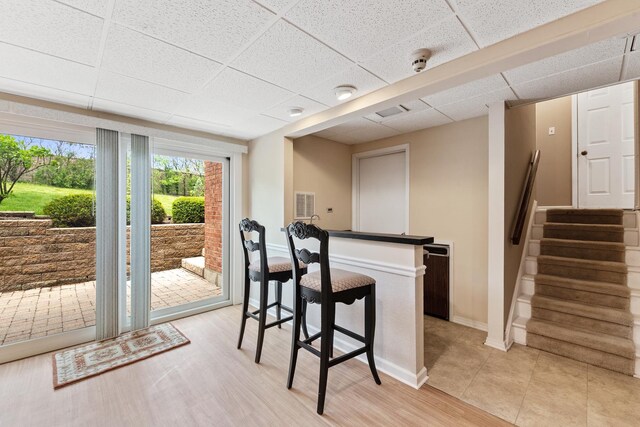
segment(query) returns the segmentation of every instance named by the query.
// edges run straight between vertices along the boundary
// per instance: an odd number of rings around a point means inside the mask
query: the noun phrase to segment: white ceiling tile
[[[625,73],[622,80],[636,79],[640,79],[640,51],[638,51],[627,54],[627,65]]]
[[[438,110],[449,117],[457,121],[463,120],[488,114],[488,109],[487,104],[490,104],[494,102],[505,101],[516,99],[511,89],[507,87],[497,91],[463,100],[458,102],[437,107]]]
[[[233,67],[270,82],[298,93],[324,80],[329,76],[342,72],[353,64],[349,60],[293,26],[281,20],[267,31],[232,63]]]
[[[361,61],[374,55],[381,50],[423,29],[430,24],[435,23],[454,13],[444,0],[352,0],[348,1],[338,0],[303,0],[286,13],[286,18],[299,27],[356,61]]]
[[[571,69],[602,61],[612,57],[623,55],[626,43],[626,39],[622,38],[612,38],[555,56],[551,57],[508,71],[504,73],[508,80],[513,85],[537,79]]]
[[[258,3],[268,8],[272,11],[276,13],[280,13],[288,7],[293,3],[294,3],[300,0],[254,0]]]
[[[256,112],[251,110],[224,103],[202,95],[190,95],[186,101],[182,103],[175,109],[174,114],[185,117],[219,124],[225,126],[234,126],[254,116]]]
[[[320,136],[329,139],[347,144],[352,144],[366,142],[398,135],[401,132],[363,118],[358,118],[334,127],[317,133]]]
[[[174,109],[176,105],[183,101],[187,95],[182,92],[154,84],[109,72],[103,71],[100,75],[95,95],[98,99],[99,98],[151,110],[163,112],[170,112]]]
[[[504,88],[508,86],[504,79],[501,75],[495,75],[465,84],[422,98],[426,103],[434,107],[453,103],[478,96],[479,95],[496,91]]]
[[[96,68],[22,48],[0,42],[0,58],[6,58],[0,61],[0,76],[66,91],[89,95],[93,95],[97,78]]]
[[[203,89],[202,94],[222,102],[234,105],[251,110],[260,112],[266,109],[282,102],[294,96],[294,93],[239,71],[229,68],[227,68]]]
[[[433,109],[429,109],[410,113],[402,114],[398,116],[390,118],[384,122],[384,125],[388,127],[396,130],[402,133],[412,132],[418,130],[441,125],[452,122],[452,120],[438,111]]]
[[[551,98],[571,94],[605,85],[612,84],[619,81],[623,57],[619,56],[605,61],[574,69],[540,79],[521,84],[513,85],[513,87],[520,99],[527,100],[537,100]]]
[[[477,38],[481,46],[487,46],[570,14],[603,1],[602,0],[487,0],[467,2],[458,0],[459,12],[472,32]]]
[[[238,132],[233,130],[235,129],[230,126],[224,125],[217,123],[179,116],[171,116],[171,119],[167,121],[167,124],[190,129],[213,133],[225,136],[238,137]]]
[[[343,103],[337,99],[334,92],[334,88],[341,85],[351,85],[356,87],[357,91],[351,99],[367,94],[386,85],[386,83],[369,72],[357,65],[353,65],[348,69],[333,76],[310,88],[304,88],[300,93],[319,102],[332,106]]]
[[[252,117],[248,120],[240,124],[236,128],[237,132],[245,138],[251,139],[261,135],[263,135],[281,128],[287,124],[287,122],[271,117],[263,115],[257,115]]]
[[[90,65],[95,65],[97,58],[104,19],[97,17],[56,2],[37,0],[0,0],[0,40],[9,43]]]
[[[362,66],[388,82],[392,83],[416,74],[411,67],[410,54],[418,48],[429,48],[433,54],[427,63],[427,69],[431,68],[467,54],[477,49],[475,44],[456,17],[452,17],[409,38],[397,43],[362,62]]]
[[[190,92],[200,87],[216,73],[222,69],[222,65],[216,62],[119,25],[113,24],[110,28],[102,62],[103,68],[132,77],[180,90]]]
[[[156,111],[112,101],[98,98],[94,98],[92,106],[93,110],[106,112],[121,115],[157,122],[162,123],[166,122],[171,116],[169,113]]]
[[[102,17],[104,17],[107,9],[108,1],[102,0],[57,0],[60,2],[95,15]]]
[[[64,104],[85,109],[87,108],[91,99],[89,95],[80,94],[43,86],[41,86],[16,80],[0,77],[0,92],[10,93],[12,94]]]
[[[327,106],[305,97],[298,95],[278,105],[263,112],[265,115],[289,122],[293,122],[324,110],[328,108]],[[292,107],[300,107],[304,109],[303,113],[299,116],[295,117],[290,117],[288,111]]]
[[[206,0],[118,0],[113,15],[114,20],[141,31],[215,60],[223,62],[228,60],[256,35],[260,33],[274,19],[275,15],[251,0],[218,0],[214,2]]]

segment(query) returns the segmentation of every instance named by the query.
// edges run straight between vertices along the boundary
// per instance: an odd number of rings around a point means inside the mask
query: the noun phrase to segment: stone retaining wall
[[[95,280],[95,227],[77,228],[51,228],[52,220],[0,220],[0,292],[28,289]],[[204,246],[204,224],[161,224],[152,226],[151,237],[152,254],[151,259],[151,271],[161,271],[180,267],[182,258],[199,256]]]

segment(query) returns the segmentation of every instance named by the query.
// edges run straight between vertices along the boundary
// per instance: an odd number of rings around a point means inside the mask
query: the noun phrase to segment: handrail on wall
[[[527,215],[528,206],[529,206],[540,158],[540,150],[536,150],[531,159],[520,200],[519,208],[516,216],[511,239],[512,244],[519,245],[521,239],[522,233]]]

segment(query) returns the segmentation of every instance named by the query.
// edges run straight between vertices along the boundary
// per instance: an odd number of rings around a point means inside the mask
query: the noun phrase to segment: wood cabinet
[[[424,314],[447,320],[449,320],[449,283],[450,279],[449,274],[449,247],[445,245],[429,245],[424,247],[429,253],[424,255],[424,263],[426,266],[426,270],[424,278]]]

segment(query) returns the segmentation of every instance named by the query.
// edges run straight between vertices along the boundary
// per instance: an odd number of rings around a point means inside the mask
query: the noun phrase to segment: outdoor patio
[[[8,344],[46,336],[95,325],[95,280],[82,283],[9,292],[0,293],[0,345]],[[151,306],[152,310],[175,306],[216,296],[221,294],[221,288],[193,273],[181,268],[152,273],[152,293]]]

